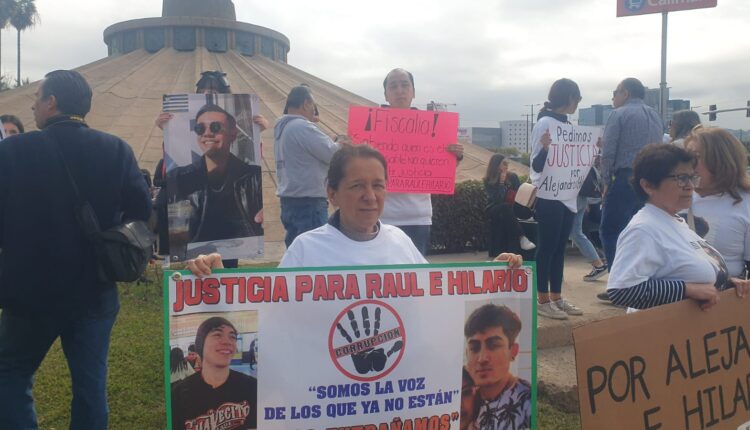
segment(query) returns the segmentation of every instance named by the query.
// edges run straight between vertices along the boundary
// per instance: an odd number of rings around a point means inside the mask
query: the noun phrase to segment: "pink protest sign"
[[[446,151],[447,144],[457,143],[458,121],[458,113],[355,106],[349,108],[348,134],[355,144],[367,143],[380,151],[385,157],[388,164],[388,191],[399,192],[442,194],[454,194],[456,159],[454,155]]]

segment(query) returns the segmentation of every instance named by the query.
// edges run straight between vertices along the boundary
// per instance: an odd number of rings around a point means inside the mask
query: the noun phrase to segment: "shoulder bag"
[[[127,221],[102,232],[97,216],[90,203],[82,197],[59,145],[53,139],[47,131],[43,131],[45,139],[56,148],[76,198],[75,214],[77,221],[94,251],[100,280],[112,282],[133,282],[139,279],[145,270],[153,252],[155,237],[148,227],[147,223],[139,220]]]

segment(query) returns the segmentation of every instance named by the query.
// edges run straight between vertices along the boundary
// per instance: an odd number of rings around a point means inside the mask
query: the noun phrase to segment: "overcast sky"
[[[454,104],[450,110],[459,111],[463,126],[496,126],[499,120],[524,119],[528,104],[544,102],[550,83],[563,76],[577,81],[584,97],[580,107],[610,103],[611,93],[618,81],[627,76],[639,77],[647,87],[659,87],[661,14],[615,18],[616,0],[474,0],[466,3],[444,0],[381,0],[374,2],[343,0],[308,1],[292,0],[235,0],[238,20],[271,28],[285,34],[291,41],[288,63],[379,103],[383,102],[382,78],[393,67],[403,67],[413,72],[416,80],[416,105],[424,105],[431,100]],[[688,99],[703,112],[710,103],[723,108],[744,106],[750,97],[750,37],[746,36],[750,5],[747,0],[718,0],[718,7],[669,14],[668,82],[672,98]],[[101,33],[108,25],[130,19],[161,16],[161,0],[36,0],[42,22],[22,34],[22,76],[37,80],[51,69],[77,67],[107,56]],[[15,76],[16,34],[13,28],[2,31],[2,73]],[[750,129],[750,119],[742,112],[719,114],[718,126]]]

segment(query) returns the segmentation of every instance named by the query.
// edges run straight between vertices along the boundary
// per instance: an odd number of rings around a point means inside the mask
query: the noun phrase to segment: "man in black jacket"
[[[151,209],[148,189],[130,147],[117,137],[89,128],[83,120],[91,107],[92,90],[79,72],[59,70],[48,73],[39,86],[32,109],[39,131],[9,137],[0,146],[0,246],[3,250],[0,259],[0,342],[0,423],[3,428],[38,428],[31,392],[33,377],[52,343],[59,337],[69,365],[72,381],[71,429],[107,429],[108,410],[106,396],[107,358],[112,326],[120,308],[115,283],[99,280],[93,250],[75,216],[76,197],[61,158],[66,162],[83,198],[90,201],[103,231],[129,219],[147,220]]]

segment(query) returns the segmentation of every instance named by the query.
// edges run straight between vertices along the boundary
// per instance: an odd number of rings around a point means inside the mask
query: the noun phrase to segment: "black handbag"
[[[579,191],[579,196],[590,198],[597,198],[601,197],[600,182],[598,176],[594,167],[592,166]]]
[[[47,131],[44,131],[45,140],[54,145],[57,150],[76,198],[75,216],[87,239],[93,248],[98,269],[99,280],[113,282],[133,282],[139,279],[144,272],[153,253],[154,235],[148,227],[146,222],[138,220],[127,221],[106,230],[102,232],[97,216],[89,202],[82,197],[62,152]]]

